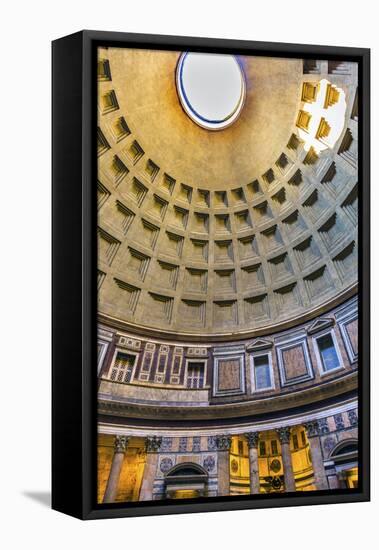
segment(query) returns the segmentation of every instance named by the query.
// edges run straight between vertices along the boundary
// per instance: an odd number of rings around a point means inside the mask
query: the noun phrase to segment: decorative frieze
[[[179,452],[187,452],[187,438],[185,437],[180,437],[179,442]]]
[[[350,368],[346,363],[346,357],[341,349],[343,345],[353,367],[357,359],[358,325],[356,301],[352,300],[337,308],[335,313],[327,317],[319,317],[297,329],[270,337],[260,337],[244,343],[231,343],[227,345],[193,345],[188,346],[136,338],[133,334],[115,333],[116,343],[118,351],[130,350],[135,357],[135,374],[131,383],[146,382],[157,384],[169,384],[173,386],[186,386],[187,365],[196,361],[204,366],[204,384],[208,384],[210,371],[213,370],[213,397],[226,397],[232,395],[242,395],[246,393],[246,366],[250,369],[250,386],[255,392],[254,375],[252,371],[253,357],[266,355],[270,358],[271,384],[265,383],[265,389],[276,390],[278,386],[277,382],[279,373],[280,387],[286,387],[304,383],[314,379],[314,367],[317,366],[321,375],[326,374],[330,375],[334,369],[324,369],[317,342],[326,335],[330,334],[338,359],[338,368]],[[143,291],[127,282],[115,279],[113,280],[120,289],[120,303],[124,310],[135,309]],[[168,296],[154,295],[162,309],[166,306],[173,305],[174,298]],[[149,313],[155,320],[156,311],[150,308]],[[313,345],[314,355],[308,348]],[[160,303],[159,298],[170,301]],[[142,298],[148,300],[151,293]],[[192,387],[201,390],[202,385]],[[99,335],[99,346],[103,340]],[[114,362],[114,357],[109,359]]]
[[[350,410],[352,411],[348,411],[348,415],[349,421],[351,426],[354,427],[358,425],[358,419],[357,412],[354,410]]]
[[[155,453],[159,451],[162,443],[162,437],[154,436],[149,436],[145,438],[145,446],[146,452],[151,453]]]
[[[314,421],[306,422],[304,425],[305,428],[307,433],[308,438],[315,437],[319,435],[319,425],[317,421],[317,420]]]
[[[196,453],[200,452],[200,449],[201,439],[199,436],[195,436],[194,435],[193,440],[192,452]]]
[[[216,446],[218,451],[229,451],[231,446],[232,439],[231,436],[225,435],[219,435],[221,436],[216,436]]]
[[[125,348],[135,350],[140,350],[141,348],[141,341],[128,337],[120,335],[119,334],[118,341],[118,345]]]
[[[334,415],[334,419],[336,428],[337,430],[341,430],[345,428],[344,422],[342,414],[339,413],[339,414]]]
[[[320,435],[324,435],[329,433],[329,429],[328,422],[327,418],[322,418],[318,420],[318,426]]]
[[[172,438],[170,437],[162,437],[162,441],[160,450],[163,452],[170,452],[172,449]]]
[[[186,356],[189,357],[207,357],[208,353],[208,349],[205,347],[189,347],[186,352]]]
[[[208,439],[208,450],[211,451],[215,450],[217,449],[216,436],[209,436]]]

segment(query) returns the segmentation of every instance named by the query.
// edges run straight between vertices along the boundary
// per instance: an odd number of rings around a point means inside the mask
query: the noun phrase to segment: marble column
[[[162,441],[162,437],[153,436],[151,437],[146,437],[145,440],[146,460],[140,494],[139,501],[147,501],[153,499],[153,491],[157,468],[158,458],[159,454],[158,454]]]
[[[311,459],[314,473],[314,478],[316,489],[320,490],[324,490],[329,489],[329,485],[327,479],[324,464],[319,433],[319,425],[318,421],[310,421],[312,422],[305,423],[304,426],[306,430],[310,448]]]
[[[218,496],[225,496],[230,494],[230,466],[229,453],[232,441],[231,436],[222,435],[220,436],[216,436],[216,445],[218,453],[218,457],[217,461],[218,465]]]
[[[282,427],[277,429],[281,445],[282,459],[283,463],[285,486],[285,492],[292,492],[296,491],[296,488],[292,463],[292,460],[290,448],[290,435],[291,427]]]
[[[250,480],[250,494],[258,494],[260,490],[259,470],[258,459],[258,450],[259,432],[250,432],[245,434],[245,436],[248,442],[249,450],[249,458]]]
[[[114,454],[110,472],[105,491],[103,501],[105,503],[115,502],[117,496],[119,480],[126,451],[129,438],[125,436],[116,436],[114,444]]]

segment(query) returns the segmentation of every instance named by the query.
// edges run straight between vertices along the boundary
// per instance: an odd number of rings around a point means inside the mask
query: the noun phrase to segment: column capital
[[[231,436],[227,435],[219,435],[221,436],[216,436],[216,440],[215,438],[217,450],[221,451],[225,451],[230,449],[232,440]]]
[[[127,449],[127,447],[130,437],[125,436],[121,435],[116,435],[114,445],[115,453],[125,453]]]
[[[286,426],[284,427],[280,427],[276,429],[276,431],[278,434],[281,444],[288,444],[290,441],[290,436],[291,428],[290,426]]]
[[[253,431],[255,432],[248,432],[244,434],[247,440],[249,448],[256,448],[258,445],[259,436],[259,432]]]
[[[308,438],[314,437],[319,435],[319,424],[318,420],[313,420],[315,421],[312,421],[304,423],[304,427],[307,433]]]
[[[146,452],[150,453],[154,453],[159,451],[162,442],[162,438],[157,436],[149,436],[145,438],[145,446]]]

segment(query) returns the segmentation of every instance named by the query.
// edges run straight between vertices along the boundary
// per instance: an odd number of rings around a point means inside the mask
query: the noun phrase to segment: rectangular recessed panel
[[[218,391],[232,390],[236,390],[240,389],[241,381],[240,383],[241,375],[240,371],[241,369],[241,364],[239,358],[235,359],[218,359]]]
[[[333,263],[342,282],[346,282],[351,279],[355,279],[356,277],[358,266],[358,260],[357,249],[354,241],[353,241],[333,258]]]
[[[282,386],[286,386],[303,382],[313,378],[313,374],[306,336],[304,335],[299,335],[299,337],[294,340],[285,341],[284,337],[280,337],[280,342],[276,342],[276,351],[281,383]]]
[[[294,247],[294,254],[301,270],[310,266],[321,258],[321,254],[319,249],[312,235]]]
[[[257,241],[255,235],[251,235],[239,239],[239,252],[241,260],[247,260],[258,256],[259,254]]]
[[[148,267],[150,260],[148,256],[130,247],[128,249],[127,269],[130,273],[130,274],[139,279],[144,280]]]
[[[306,360],[304,354],[303,345],[299,345],[282,351],[283,362],[287,380],[290,380],[299,376],[307,375],[307,369]]]
[[[238,315],[237,302],[234,300],[227,300],[223,301],[216,301],[213,303],[214,321],[215,325],[221,328],[224,327],[226,328],[231,325],[235,325],[238,321]]]
[[[304,284],[310,300],[314,300],[316,301],[323,297],[334,289],[333,283],[328,270],[327,266],[323,266],[317,270],[304,278]]]
[[[335,213],[317,230],[323,242],[328,250],[332,249],[345,237],[346,233],[346,228],[341,218],[340,214]]]
[[[203,261],[207,262],[208,260],[208,241],[203,241],[195,239],[191,239],[191,253],[190,258],[195,260],[196,261]]]
[[[215,286],[215,293],[219,295],[225,292],[236,292],[236,287],[235,270],[217,270],[213,273],[215,274],[214,280]]]
[[[169,323],[171,322],[173,303],[173,298],[171,297],[151,292],[148,292],[147,298],[146,302],[145,313],[146,318],[153,322],[162,322]]]
[[[354,319],[354,320],[347,323],[346,322],[345,328],[346,326],[346,331],[348,335],[351,346],[353,350],[356,355],[358,354],[358,319]]]
[[[224,241],[214,241],[214,255],[215,263],[231,263],[234,258],[233,251],[232,242],[233,241],[229,240]]]
[[[177,285],[178,276],[179,270],[179,266],[162,261],[158,260],[157,264],[157,268],[156,275],[158,279],[157,283],[161,286],[175,290]]]
[[[274,291],[274,297],[278,313],[281,314],[292,315],[293,310],[301,306],[301,297],[296,283],[292,283]]]
[[[185,290],[191,292],[199,292],[203,293],[207,291],[207,282],[208,274],[206,270],[202,270],[193,268],[187,268],[185,273],[184,288]]]
[[[136,240],[144,246],[149,248],[154,249],[159,233],[159,227],[155,226],[146,220],[142,219],[143,220],[139,220],[139,229],[136,235]]]
[[[252,289],[264,287],[265,283],[264,272],[263,274],[262,264],[257,264],[246,266],[242,268],[242,274],[243,290],[248,289]]]
[[[244,299],[244,309],[245,321],[249,323],[262,322],[268,320],[270,316],[270,312],[268,298],[267,294],[264,294]]]
[[[200,327],[205,325],[206,311],[206,302],[194,300],[185,299],[181,301],[179,309],[181,318],[184,325],[191,327]]]
[[[102,229],[98,227],[98,250],[99,258],[110,266],[111,265],[118,250],[121,244],[121,242],[117,239]]]
[[[164,250],[165,254],[176,257],[181,257],[182,255],[183,246],[184,238],[180,235],[166,231],[164,238]]]

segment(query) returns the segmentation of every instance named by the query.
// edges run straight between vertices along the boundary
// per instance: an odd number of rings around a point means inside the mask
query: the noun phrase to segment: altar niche
[[[173,499],[178,499],[204,497],[208,495],[208,474],[204,468],[197,464],[188,462],[177,465],[167,472],[165,477],[166,493],[166,498]]]

